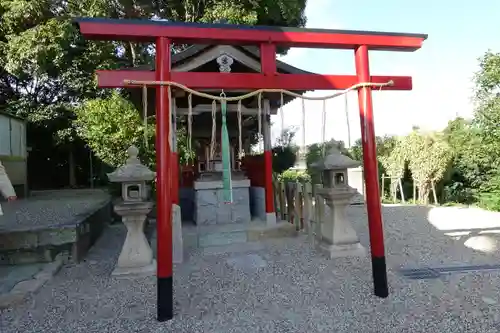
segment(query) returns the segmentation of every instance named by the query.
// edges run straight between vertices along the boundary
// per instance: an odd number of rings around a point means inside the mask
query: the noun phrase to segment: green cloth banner
[[[231,157],[230,150],[229,136],[228,132],[226,119],[227,107],[226,101],[222,101],[221,104],[222,126],[221,129],[222,133],[221,148],[222,152],[223,174],[223,199],[225,203],[233,203],[232,189],[231,168],[230,155]]]

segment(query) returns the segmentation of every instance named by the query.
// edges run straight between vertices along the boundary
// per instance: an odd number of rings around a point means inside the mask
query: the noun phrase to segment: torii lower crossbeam
[[[113,20],[90,18],[82,18],[75,21],[83,36],[92,39],[156,42],[156,70],[152,72],[120,71],[99,71],[99,86],[104,87],[123,87],[124,80],[145,81],[152,79],[158,81],[177,81],[192,88],[243,89],[276,88],[294,90],[345,89],[357,83],[394,81],[394,85],[385,89],[402,90],[411,90],[411,78],[387,76],[370,77],[368,50],[401,51],[414,51],[420,48],[427,35],[362,31],[307,29],[293,29],[278,27],[255,27],[218,24],[193,24],[159,21],[123,20]],[[157,139],[156,143],[157,161],[157,226],[158,248],[157,254],[158,304],[158,321],[164,321],[173,318],[172,253],[172,193],[171,186],[175,184],[171,168],[173,156],[168,137],[170,126],[169,111],[170,105],[167,86],[157,86]],[[371,88],[366,86],[358,89],[358,95],[362,140],[364,173],[366,188],[366,201],[368,214],[375,296],[388,297],[388,291],[376,152]],[[213,73],[180,73],[171,71],[171,43],[214,44],[251,44],[260,46],[261,74]],[[350,49],[355,51],[356,76],[311,75],[279,75],[276,66],[276,46],[342,49]],[[266,183],[271,183],[271,156],[265,156]],[[266,205],[273,205],[272,192],[266,190]]]
[[[270,76],[263,74],[232,73],[228,75],[227,73],[191,72],[171,72],[170,79],[175,82],[186,86],[192,89],[228,89],[246,89],[250,90],[265,89],[309,90],[312,85],[317,90],[342,90],[347,89],[359,82],[357,75],[330,75],[308,74],[275,74]],[[97,71],[99,88],[122,88],[126,86],[125,80],[138,81],[154,81],[156,75],[154,71],[107,70]],[[412,78],[408,76],[372,76],[368,81],[375,83],[385,83],[392,81],[393,85],[382,87],[382,90],[412,90]]]

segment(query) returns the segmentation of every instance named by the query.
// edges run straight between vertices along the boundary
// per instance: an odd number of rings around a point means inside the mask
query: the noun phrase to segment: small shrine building
[[[270,115],[277,115],[281,103],[286,104],[295,98],[277,93],[266,93],[262,95],[260,109],[261,120],[259,125],[259,104],[257,96],[243,100],[240,112],[236,102],[227,104],[227,125],[230,141],[233,197],[233,205],[223,205],[220,193],[222,189],[222,166],[220,145],[221,139],[221,105],[217,103],[215,122],[215,153],[211,154],[213,126],[213,109],[211,100],[192,95],[190,103],[188,94],[184,90],[172,88],[173,110],[172,127],[187,126],[191,106],[191,145],[195,156],[187,165],[180,165],[177,157],[173,166],[175,184],[172,190],[173,201],[181,206],[182,221],[193,221],[197,224],[204,225],[245,222],[255,219],[266,221],[268,225],[274,225],[276,220],[272,175],[271,129]],[[261,73],[260,51],[258,47],[217,45],[195,45],[171,56],[171,71],[177,72]],[[278,73],[289,74],[312,74],[277,60],[276,64]],[[150,87],[148,95],[148,115],[155,115],[155,100],[154,87]],[[259,154],[251,154],[251,146],[256,143],[259,127],[262,135],[263,149]],[[251,91],[243,90],[223,91],[227,97],[242,95]],[[141,98],[139,89],[130,89],[139,107]],[[222,90],[201,90],[213,95],[220,95]],[[177,144],[175,138],[171,148],[176,156]],[[129,70],[145,70],[138,67]],[[301,94],[305,91],[294,91]]]

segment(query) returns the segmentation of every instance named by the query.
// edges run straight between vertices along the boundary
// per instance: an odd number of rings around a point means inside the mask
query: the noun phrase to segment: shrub
[[[476,195],[477,201],[479,206],[485,209],[496,211],[500,211],[500,170],[497,170],[489,179],[479,190]]]
[[[290,169],[285,171],[277,178],[281,181],[288,182],[310,182],[311,178],[308,173],[304,170],[296,170]]]

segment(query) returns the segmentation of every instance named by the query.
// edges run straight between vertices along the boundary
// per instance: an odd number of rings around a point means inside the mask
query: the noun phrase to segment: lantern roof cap
[[[347,156],[341,153],[339,149],[334,146],[329,149],[328,153],[322,160],[311,165],[314,168],[318,170],[338,170],[358,167],[362,164],[358,161],[354,160]]]
[[[128,158],[125,163],[125,164],[119,167],[114,171],[107,174],[108,177],[111,182],[118,182],[151,181],[156,177],[156,173],[152,171],[147,167],[142,164],[138,157],[139,149],[133,145],[127,149]]]

